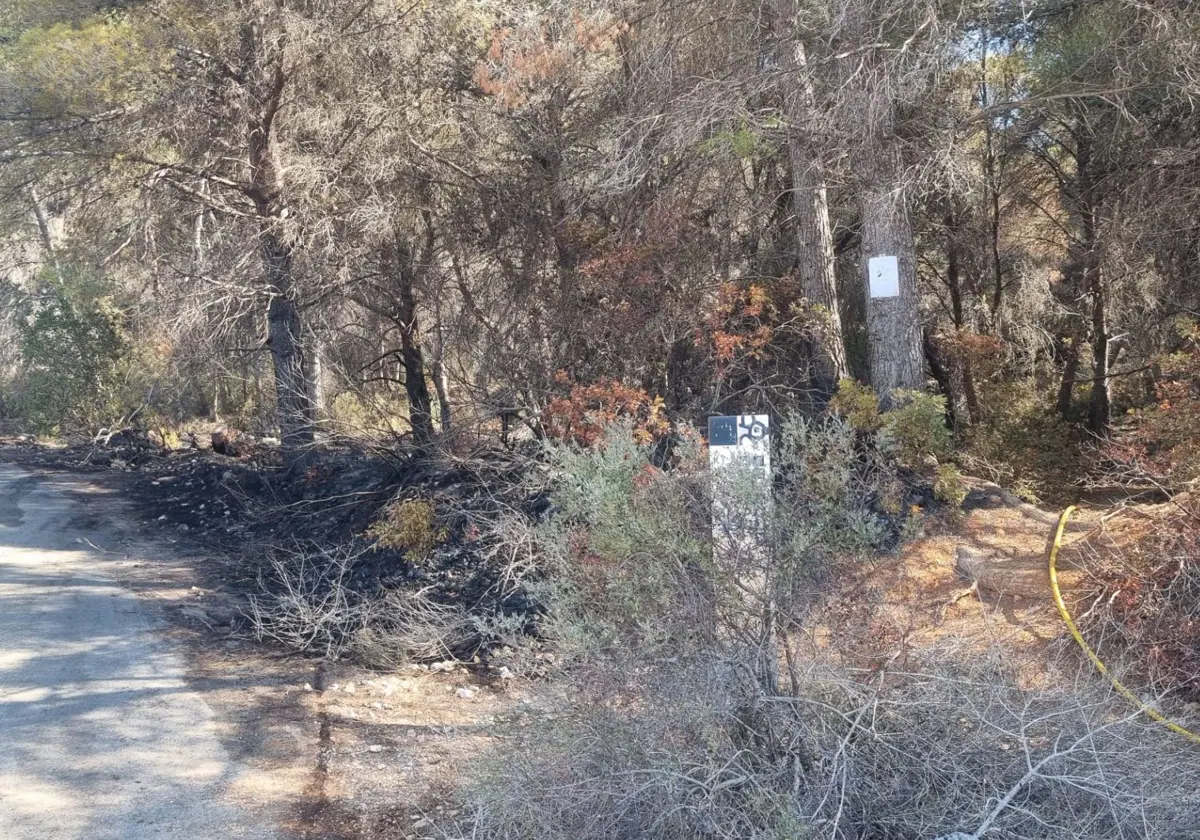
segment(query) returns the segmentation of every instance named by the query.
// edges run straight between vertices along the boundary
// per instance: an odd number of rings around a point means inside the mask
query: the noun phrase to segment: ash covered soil
[[[88,474],[88,479],[117,493],[153,539],[206,555],[207,561],[198,569],[203,588],[225,596],[222,617],[242,606],[264,585],[264,561],[276,553],[292,554],[335,548],[353,558],[345,584],[363,597],[397,589],[420,589],[440,603],[461,605],[474,614],[535,615],[536,607],[523,588],[502,583],[505,570],[494,565],[494,555],[478,536],[501,513],[538,516],[549,503],[525,481],[531,460],[500,448],[468,458],[435,457],[369,451],[345,445],[315,448],[287,469],[276,445],[242,442],[228,455],[208,447],[162,448],[142,437],[124,434],[105,444],[45,445],[20,437],[0,438],[0,456],[29,469]],[[437,515],[440,541],[434,550],[414,561],[401,549],[380,548],[366,532],[389,504],[407,499],[428,501]],[[483,650],[457,650],[469,659]]]

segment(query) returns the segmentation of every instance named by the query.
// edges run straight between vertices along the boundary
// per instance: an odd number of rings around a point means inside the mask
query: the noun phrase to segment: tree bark
[[[963,298],[960,244],[958,238],[960,227],[956,214],[952,210],[944,217],[947,236],[946,248],[947,270],[946,280],[951,302],[951,313],[956,332],[961,334],[966,328]],[[982,412],[975,384],[970,355],[960,343],[957,354],[952,355],[952,379],[961,391],[966,411],[956,406],[955,419],[963,428],[982,419]]]
[[[294,298],[291,250],[268,231],[262,234],[262,251],[270,297],[268,309],[268,334],[274,368],[277,414],[282,448],[290,456],[313,442],[308,379],[305,370],[299,309]]]
[[[1079,354],[1077,338],[1071,336],[1066,336],[1060,339],[1060,351],[1064,359],[1064,365],[1056,402],[1056,410],[1060,417],[1065,420],[1069,419],[1073,400],[1073,394],[1074,386],[1078,372]]]
[[[1091,270],[1092,321],[1092,344],[1093,378],[1089,412],[1089,427],[1093,433],[1101,437],[1108,437],[1111,411],[1109,380],[1109,331],[1107,326],[1106,299],[1102,273],[1098,265],[1092,265]]]
[[[950,371],[943,362],[937,345],[931,333],[927,329],[923,333],[923,351],[925,359],[932,374],[946,398],[947,415],[951,425],[956,431],[960,429],[960,413],[958,409],[959,401]]]
[[[275,121],[282,106],[287,81],[282,43],[268,39],[269,19],[246,21],[241,33],[246,122],[247,182],[245,193],[254,203],[264,270],[264,282],[269,300],[267,316],[268,334],[275,374],[276,412],[284,455],[289,459],[313,441],[312,414],[309,385],[305,362],[302,323],[293,268],[294,247],[284,231],[286,212],[273,143]]]
[[[439,423],[440,430],[444,434],[450,431],[452,423],[452,408],[449,397],[449,381],[445,363],[445,357],[446,347],[444,331],[440,316],[437,316],[435,326],[436,338],[431,366],[431,371],[438,403]]]
[[[889,60],[873,46],[860,58],[851,59],[846,68],[850,80],[847,92],[862,123],[853,128],[859,136],[851,158],[859,177],[862,223],[860,276],[866,287],[867,326],[871,381],[883,407],[889,407],[896,389],[919,390],[924,387],[924,376],[914,238],[907,195],[907,175],[898,137],[898,120],[891,92]],[[898,264],[898,295],[871,297],[869,260],[885,256],[895,257]],[[864,45],[876,40],[872,22],[866,14],[869,6],[855,6],[849,8],[850,29]]]
[[[867,287],[867,322],[872,384],[884,407],[891,404],[893,391],[897,389],[921,390],[924,383],[913,233],[904,191],[900,185],[902,176],[896,154],[880,142],[873,142],[865,154],[882,163],[865,185],[862,193],[863,261],[861,272]],[[896,256],[899,264],[899,295],[892,297],[872,297],[870,293],[869,259],[880,256]]]
[[[792,167],[792,203],[796,218],[796,265],[802,291],[822,321],[813,366],[812,382],[819,398],[829,398],[838,387],[838,381],[851,375],[846,362],[846,341],[841,329],[841,313],[838,297],[838,277],[835,270],[833,244],[833,227],[829,220],[829,197],[820,154],[810,128],[814,115],[815,101],[804,42],[797,39],[787,58],[790,87],[785,93],[786,111],[790,129],[787,140],[788,159]]]
[[[310,334],[308,342],[306,383],[307,387],[307,396],[311,418],[311,423],[314,433],[321,431],[326,415],[324,354],[325,350],[324,344],[318,336]]]
[[[29,195],[38,229],[40,239],[48,261],[57,270],[57,255],[51,223],[50,219],[35,188],[30,186]]]
[[[831,226],[825,173],[811,126],[814,120],[815,100],[805,44],[799,37],[795,37],[784,58],[788,87],[783,96],[789,124],[788,149],[792,175],[792,192],[797,238],[796,264],[803,295],[822,318],[821,331],[813,361],[813,385],[820,398],[828,398],[836,390],[837,382],[849,375],[839,303],[835,268],[833,235]],[[778,0],[778,10],[791,35],[796,25],[795,13],[790,0]]]
[[[418,446],[426,446],[434,440],[434,433],[431,395],[426,378],[414,285],[415,278],[411,251],[405,243],[398,241],[395,246],[393,267],[396,291],[395,316],[401,339],[401,360],[404,371],[405,386],[414,441]]]

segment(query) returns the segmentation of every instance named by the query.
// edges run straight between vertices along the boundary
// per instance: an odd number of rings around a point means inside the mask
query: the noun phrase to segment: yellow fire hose
[[[1064,531],[1070,516],[1077,508],[1071,505],[1061,515],[1054,538],[1049,557],[1049,572],[1052,591],[1056,606],[1061,616],[1075,640],[1100,673],[1107,677],[1117,692],[1138,706],[1142,712],[1171,731],[1180,735],[1200,745],[1200,736],[1172,721],[1144,702],[1113,675],[1083,638],[1068,610],[1059,587],[1056,565]]]

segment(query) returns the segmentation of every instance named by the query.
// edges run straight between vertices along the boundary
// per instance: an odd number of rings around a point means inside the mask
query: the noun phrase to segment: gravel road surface
[[[121,526],[114,522],[89,527],[72,495],[50,481],[0,463],[0,838],[7,840],[141,840],[176,837],[203,840],[249,837],[266,840],[277,837],[264,810],[252,802],[235,802],[231,793],[242,771],[218,739],[212,711],[186,681],[183,658],[164,635],[160,608],[120,587],[108,575],[111,554],[104,553]]]

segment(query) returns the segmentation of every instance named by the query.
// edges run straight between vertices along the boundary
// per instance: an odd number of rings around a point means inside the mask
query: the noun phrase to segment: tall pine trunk
[[[866,284],[867,323],[872,386],[885,406],[890,404],[895,389],[921,390],[924,385],[924,375],[913,233],[898,163],[898,155],[882,142],[872,142],[864,152],[875,161],[872,173],[864,185],[861,199],[863,264],[862,275]],[[895,255],[899,269],[899,295],[890,297],[872,297],[870,289],[869,258]]]
[[[444,327],[441,320],[440,313],[435,313],[435,344],[430,366],[438,404],[439,426],[443,434],[450,432],[452,422],[452,408],[449,395],[449,379],[445,362],[446,346]]]
[[[419,446],[429,445],[434,437],[431,394],[426,379],[415,298],[413,292],[410,273],[402,272],[398,308],[401,342],[401,355],[404,372],[405,386],[414,441]]]
[[[867,47],[861,58],[851,56],[844,65],[847,81],[847,96],[853,107],[846,112],[858,122],[852,128],[858,138],[851,158],[858,177],[861,218],[862,265],[859,273],[866,287],[867,325],[871,383],[884,407],[890,406],[895,389],[920,390],[925,386],[915,256],[915,243],[908,202],[908,176],[900,145],[898,118],[892,92],[890,57],[883,55],[873,43],[877,40],[875,25],[868,13],[869,5],[849,6],[848,33]],[[871,295],[870,260],[882,257],[895,257],[898,268],[898,293],[878,296]]]
[[[1092,338],[1093,381],[1089,410],[1089,428],[1094,434],[1106,438],[1109,432],[1111,410],[1109,380],[1109,330],[1107,324],[1106,297],[1102,273],[1098,265],[1093,265],[1091,270]]]
[[[390,264],[395,295],[391,317],[397,326],[401,341],[400,358],[404,373],[404,382],[414,443],[422,447],[432,443],[434,435],[432,398],[426,377],[424,358],[415,290],[416,272],[412,250],[398,233],[392,246],[385,250],[385,258]]]
[[[815,97],[805,44],[797,36],[785,54],[783,63],[788,72],[783,98],[789,122],[788,149],[792,175],[792,191],[797,237],[796,265],[803,294],[820,318],[819,332],[813,357],[813,384],[819,398],[828,398],[836,388],[838,380],[849,375],[839,303],[835,266],[834,247],[825,173],[811,126],[815,120]],[[789,0],[779,0],[778,9],[790,33],[795,31],[795,13]]]
[[[274,147],[274,128],[287,85],[282,40],[272,40],[269,36],[278,8],[257,20],[248,20],[241,29],[241,51],[244,103],[246,118],[247,185],[243,190],[254,204],[264,273],[263,281],[268,300],[268,337],[274,369],[277,420],[285,458],[290,460],[313,441],[312,414],[309,382],[305,362],[303,331],[294,272],[294,245],[285,230],[286,207]]]
[[[278,425],[280,429],[281,444],[286,454],[291,455],[313,442],[312,416],[308,382],[304,361],[300,312],[294,297],[291,249],[266,230],[262,235],[261,247],[270,299],[268,307],[268,335],[274,370]]]

